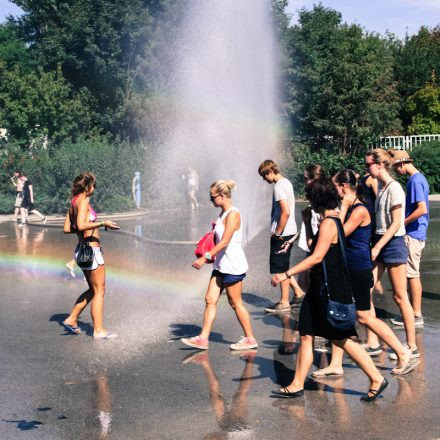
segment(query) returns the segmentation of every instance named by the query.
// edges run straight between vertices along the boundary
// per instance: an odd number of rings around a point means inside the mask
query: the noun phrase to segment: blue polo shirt
[[[408,217],[417,207],[417,202],[425,202],[428,212],[406,226],[406,233],[412,237],[422,241],[426,240],[426,236],[429,220],[429,203],[428,199],[429,193],[429,186],[427,181],[423,174],[417,172],[409,178],[407,185],[406,202],[405,217]]]

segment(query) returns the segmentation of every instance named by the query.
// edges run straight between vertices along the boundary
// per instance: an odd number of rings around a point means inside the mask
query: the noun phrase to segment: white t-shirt
[[[290,236],[297,233],[297,227],[295,219],[295,201],[293,187],[290,181],[286,178],[283,177],[274,184],[271,217],[271,234],[275,233],[281,214],[281,210],[279,202],[281,200],[287,201],[290,213],[287,223],[281,235],[284,236]]]
[[[302,249],[307,252],[310,252],[309,245],[308,247],[307,241],[305,224],[302,221],[299,239],[298,243],[298,247]],[[312,209],[311,210],[311,219],[310,219],[312,234],[316,235],[319,229],[319,226],[321,218],[319,214],[317,213]]]
[[[404,236],[406,233],[404,224],[405,216],[405,193],[400,184],[397,181],[393,181],[383,188],[380,184],[379,186],[379,190],[375,201],[376,221],[376,233],[383,236],[392,223],[391,208],[398,205],[401,205],[401,214],[400,227],[394,236]]]

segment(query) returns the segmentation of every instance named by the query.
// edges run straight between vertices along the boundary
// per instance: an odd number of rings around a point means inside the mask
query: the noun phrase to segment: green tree
[[[14,2],[24,10],[24,15],[16,19],[16,23],[35,57],[46,70],[54,71],[60,64],[64,78],[72,85],[75,92],[85,89],[89,91],[91,98],[89,104],[93,111],[93,123],[106,131],[116,134],[121,134],[124,115],[124,103],[132,93],[137,60],[148,51],[152,20],[148,10],[148,1],[132,0],[117,2],[106,0],[73,0],[69,2],[60,2],[52,0],[15,0]]]
[[[17,28],[10,23],[0,23],[0,59],[7,69],[11,69],[15,66],[19,66],[22,72],[29,73],[32,69],[33,61],[25,44],[19,37]]]
[[[343,24],[341,14],[336,11],[319,5],[314,7],[312,11],[300,10],[299,23],[290,29],[289,44],[289,54],[293,62],[288,79],[289,83],[286,107],[290,110],[290,119],[294,132],[306,142],[318,149],[329,144],[335,144],[344,155],[357,151],[358,147],[364,147],[374,141],[378,136],[398,130],[400,126],[398,119],[399,102],[395,84],[393,80],[393,60],[388,41],[375,34],[365,33],[360,26]]]
[[[407,103],[407,111],[411,118],[411,123],[408,128],[408,132],[411,134],[432,134],[440,133],[440,86],[434,81],[431,83],[427,84],[408,98]]]
[[[29,144],[39,138],[46,135],[52,143],[72,136],[79,131],[87,131],[90,127],[90,123],[86,105],[83,103],[88,99],[80,93],[74,95],[69,85],[63,77],[60,69],[50,72],[44,72],[41,68],[35,73],[22,74],[17,66],[12,70],[7,70],[4,64],[0,63],[0,126],[7,129],[11,137],[22,144]]]

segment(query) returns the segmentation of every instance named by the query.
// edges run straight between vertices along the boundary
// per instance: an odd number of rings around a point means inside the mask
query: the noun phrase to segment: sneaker
[[[286,306],[285,305],[281,305],[281,303],[277,303],[273,305],[273,306],[265,308],[264,311],[268,313],[275,313],[290,312],[291,310],[291,306],[290,304]]]
[[[417,348],[413,348],[415,349],[411,349],[411,354],[410,359],[419,358],[420,358],[420,353]],[[393,360],[397,360],[397,356],[395,352],[391,353],[390,352],[389,359]],[[404,346],[408,349],[410,349],[410,347],[405,342]]]
[[[233,350],[246,350],[253,349],[258,347],[258,345],[257,341],[253,338],[242,337],[237,343],[233,344],[230,345],[230,349]]]
[[[383,350],[382,350],[381,346],[373,347],[371,347],[366,344],[362,344],[362,346],[365,350],[370,356],[376,356],[382,353]]]
[[[391,323],[397,326],[404,326],[404,324],[402,316],[398,316],[398,317],[391,319]],[[424,320],[422,315],[418,316],[415,316],[415,326],[418,327],[423,327],[424,325]]]
[[[209,341],[206,339],[202,338],[199,336],[194,336],[196,337],[188,338],[183,338],[182,337],[181,342],[191,347],[203,350],[207,350],[209,347]]]
[[[303,295],[299,297],[295,297],[290,301],[290,305],[292,308],[296,307],[300,307],[303,301],[304,297],[304,295]]]

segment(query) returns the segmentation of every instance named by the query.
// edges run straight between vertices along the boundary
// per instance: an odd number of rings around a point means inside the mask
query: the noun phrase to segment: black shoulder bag
[[[344,241],[344,237],[341,232],[341,226],[336,218],[330,217],[335,221],[338,232],[338,240],[343,262],[349,285],[351,302],[346,304],[331,299],[331,294],[329,288],[325,261],[325,257],[322,262],[324,281],[324,289],[328,297],[327,314],[327,321],[331,327],[340,330],[348,330],[354,327],[356,322],[356,312],[355,301],[353,297],[345,250]]]
[[[93,248],[90,244],[90,239],[93,235],[94,231],[93,229],[92,236],[88,237],[83,241],[79,244],[76,259],[77,264],[80,268],[84,268],[89,267],[93,264],[94,259],[94,255]]]

